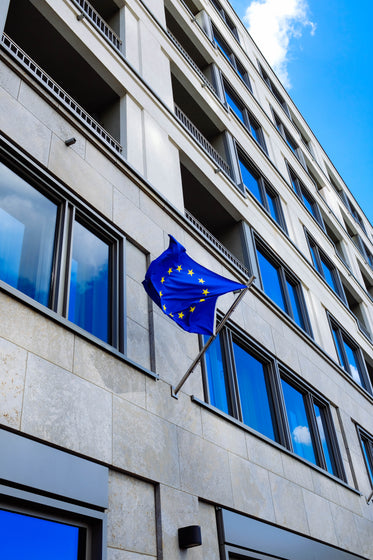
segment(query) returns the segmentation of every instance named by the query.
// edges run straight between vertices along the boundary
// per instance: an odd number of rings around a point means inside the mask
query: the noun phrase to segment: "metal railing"
[[[230,167],[228,164],[202,134],[176,104],[175,106],[175,115],[179,121],[183,126],[191,135],[208,156],[213,160],[220,170],[224,171],[231,178],[231,172]]]
[[[235,257],[230,251],[205,228],[189,211],[185,209],[185,215],[187,219],[194,228],[196,230],[227,260],[235,268],[242,274],[249,278],[249,273],[248,269],[244,266],[242,262]]]
[[[104,36],[116,49],[121,50],[122,42],[120,38],[102,18],[99,14],[87,0],[71,0],[81,11],[84,16],[90,21],[95,28],[101,32]]]
[[[82,123],[102,141],[116,152],[121,154],[123,150],[122,146],[96,121],[70,96],[47,74],[21,49],[4,33],[1,39],[1,47],[15,60],[37,81]]]
[[[194,70],[198,75],[205,86],[216,96],[218,95],[214,87],[211,83],[206,77],[194,61],[171,32],[167,29],[167,34],[183,56],[189,64]]]

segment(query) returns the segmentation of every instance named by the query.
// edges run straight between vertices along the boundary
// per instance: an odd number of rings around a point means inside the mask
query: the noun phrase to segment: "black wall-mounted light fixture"
[[[193,525],[185,527],[178,529],[178,533],[179,547],[182,549],[192,548],[193,547],[202,545],[201,527],[198,525]]]
[[[77,138],[73,137],[72,138],[65,140],[65,144],[66,146],[70,146],[76,143],[76,139]]]

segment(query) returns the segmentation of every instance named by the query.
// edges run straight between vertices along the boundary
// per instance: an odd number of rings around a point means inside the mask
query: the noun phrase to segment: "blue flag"
[[[223,277],[207,269],[192,259],[187,255],[186,250],[173,236],[169,235],[170,241],[168,249],[150,264],[143,283],[144,288],[150,297],[162,310],[165,314],[171,318],[181,327],[188,332],[204,334],[215,334],[215,318],[217,298],[225,293],[246,288],[246,284],[241,284]]]

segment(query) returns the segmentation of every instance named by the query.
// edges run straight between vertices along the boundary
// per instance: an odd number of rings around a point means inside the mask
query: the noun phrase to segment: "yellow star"
[[[161,280],[162,285],[165,281],[165,279],[163,276],[161,279]]]
[[[172,319],[174,316],[171,312],[169,315]]]
[[[162,291],[160,291],[159,294],[160,297],[164,296],[163,295]]]
[[[190,307],[190,310],[189,310],[191,313],[194,312],[195,308],[196,307]]]
[[[188,270],[188,275],[193,276],[194,273],[192,269],[190,270]]]
[[[184,313],[183,312],[179,312],[181,313],[178,313],[178,316],[181,320],[184,316]]]
[[[172,272],[172,268],[169,268],[168,273],[169,274],[173,273]]]
[[[163,305],[163,310],[166,311],[166,305]]]
[[[201,299],[198,301],[203,302],[205,301],[205,299]]]
[[[209,292],[209,290],[208,289],[204,289],[203,291],[203,295],[207,295]]]
[[[205,282],[206,281],[202,278],[200,278],[199,281],[199,283],[204,284]]]
[[[179,265],[176,270],[180,272],[182,270],[182,266],[180,265]]]

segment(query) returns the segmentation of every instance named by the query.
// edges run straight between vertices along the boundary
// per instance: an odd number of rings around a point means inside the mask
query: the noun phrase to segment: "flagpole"
[[[180,381],[175,387],[171,385],[171,396],[178,400],[178,394],[180,390],[189,377],[204,354],[212,343],[214,341],[233,312],[251,286],[256,276],[251,276],[248,281],[246,288],[242,289],[239,295],[233,303],[223,318],[217,326],[215,334],[210,337],[190,366]]]

